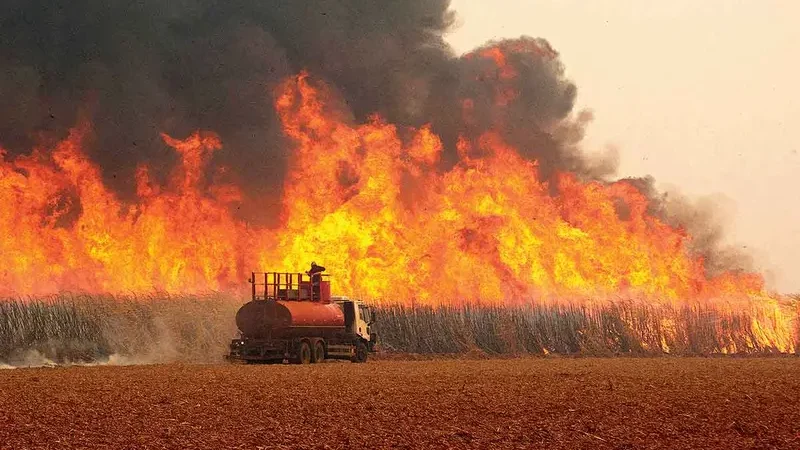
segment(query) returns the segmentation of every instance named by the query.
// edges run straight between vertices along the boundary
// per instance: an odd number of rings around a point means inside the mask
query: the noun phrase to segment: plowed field
[[[663,358],[657,359],[546,359],[410,361],[374,361],[364,365],[337,363],[307,366],[174,365],[0,370],[0,447],[5,448],[419,448],[787,448],[800,448],[800,359],[682,359]]]

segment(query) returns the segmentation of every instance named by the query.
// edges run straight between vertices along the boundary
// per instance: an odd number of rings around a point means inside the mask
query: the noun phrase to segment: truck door
[[[345,327],[347,331],[351,333],[355,333],[355,320],[356,322],[355,304],[351,301],[346,301],[342,303],[342,307],[344,315]]]

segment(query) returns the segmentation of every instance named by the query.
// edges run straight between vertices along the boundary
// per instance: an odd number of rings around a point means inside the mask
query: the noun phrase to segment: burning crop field
[[[722,223],[708,206],[658,189],[653,177],[620,177],[615,157],[588,150],[583,138],[593,115],[575,108],[578,92],[557,51],[545,38],[494,39],[458,56],[445,38],[458,19],[448,0],[308,2],[228,2],[191,0],[180,2],[7,2],[0,7],[0,326],[0,368],[58,367],[0,371],[0,447],[25,448],[48,444],[79,447],[131,445],[221,447],[260,445],[261,434],[288,447],[302,435],[285,430],[287,422],[305,421],[310,438],[303,446],[353,446],[374,422],[387,440],[374,446],[481,447],[625,448],[735,445],[771,448],[798,445],[796,355],[800,350],[800,297],[773,292],[745,253],[726,244]],[[309,369],[221,365],[238,328],[234,319],[258,271],[299,272],[314,260],[327,267],[335,295],[362,300],[372,308],[379,349],[374,367],[331,363]],[[335,424],[308,410],[338,407],[351,389],[376,401],[357,403],[352,421]],[[388,421],[392,415],[420,428],[400,438]],[[237,438],[232,415],[263,425]],[[266,382],[279,388],[242,400],[250,385]],[[125,418],[111,427],[97,414],[107,404],[115,404],[112,416]],[[776,356],[768,359],[678,359],[714,355]],[[333,380],[338,393],[314,391],[320,379]],[[576,359],[572,357],[667,356],[662,359]],[[452,427],[441,421],[462,412],[465,419]],[[48,407],[54,410],[46,423],[35,418]],[[640,426],[660,420],[659,427],[642,434]]]
[[[641,341],[636,346],[674,348],[660,332],[686,335],[687,321],[717,332],[711,351],[796,351],[797,302],[766,290],[762,275],[749,269],[746,256],[720,244],[720,226],[709,211],[656,190],[651,179],[615,179],[615,161],[584,151],[581,140],[589,115],[573,110],[577,89],[566,75],[557,51],[545,40],[526,37],[491,42],[457,57],[442,37],[455,18],[446,1],[407,2],[394,11],[355,0],[318,16],[291,2],[269,6],[254,1],[243,9],[202,2],[186,9],[114,2],[67,11],[35,4],[13,6],[3,17],[3,59],[10,75],[0,81],[7,102],[0,119],[0,295],[24,304],[62,293],[139,298],[245,294],[245,281],[253,270],[297,271],[312,261],[321,261],[333,276],[335,292],[383,307],[425,311],[533,309],[598,318],[616,314],[621,327],[636,328],[633,310],[646,311],[648,327],[664,345]],[[120,33],[109,34],[93,18],[102,12],[118,17]],[[45,27],[58,17],[63,27]]]

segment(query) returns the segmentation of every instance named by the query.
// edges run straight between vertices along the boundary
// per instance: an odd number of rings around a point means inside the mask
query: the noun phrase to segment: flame
[[[580,182],[572,173],[559,174],[556,195],[551,195],[549,186],[538,179],[536,162],[525,160],[496,133],[488,132],[471,142],[463,138],[459,145],[461,161],[445,173],[437,170],[443,144],[428,128],[401,130],[375,116],[368,123],[352,125],[336,116],[323,89],[314,88],[306,73],[284,83],[277,104],[286,132],[296,143],[297,153],[285,187],[284,214],[286,228],[280,231],[277,250],[262,261],[280,254],[285,268],[304,266],[310,259],[323,260],[335,272],[339,289],[372,298],[399,297],[432,304],[452,299],[502,301],[529,296],[606,296],[622,293],[664,299],[678,299],[762,292],[763,283],[759,275],[729,273],[707,279],[702,260],[688,254],[689,235],[647,214],[647,198],[629,183]]]
[[[83,148],[92,131],[89,122],[78,123],[67,138],[52,148],[35,148],[30,155],[12,158],[0,152],[0,294],[37,294],[64,291],[110,292],[240,290],[251,270],[301,271],[312,260],[323,263],[333,275],[337,292],[382,301],[444,304],[475,301],[500,304],[545,299],[605,298],[620,295],[667,302],[724,297],[763,295],[763,280],[758,274],[730,272],[708,278],[703,260],[687,251],[692,236],[647,213],[647,198],[628,182],[587,182],[570,173],[559,173],[553,186],[539,179],[537,162],[525,159],[494,130],[458,140],[459,163],[443,170],[443,143],[430,127],[399,128],[375,114],[365,123],[356,123],[341,111],[334,95],[322,82],[304,72],[287,80],[275,91],[275,106],[294,149],[284,187],[279,228],[255,228],[232,214],[244,195],[238,187],[208,176],[210,157],[224,145],[214,133],[199,131],[184,139],[161,135],[181,159],[165,182],[158,182],[144,164],[135,173],[136,199],[125,202],[104,185],[99,169],[87,156]],[[514,79],[520,74],[510,62],[516,52],[535,52],[545,59],[555,59],[553,50],[527,41],[509,49],[487,48],[466,57],[483,59],[489,67],[481,76],[493,79],[495,103],[500,107],[515,101]],[[464,97],[462,114],[469,117],[472,100]]]
[[[99,170],[83,153],[81,145],[88,132],[88,126],[80,125],[50,153],[40,149],[11,161],[4,156],[0,165],[0,200],[4,206],[0,213],[0,262],[2,278],[0,293],[40,294],[68,290],[99,292],[146,292],[155,289],[171,291],[194,291],[225,288],[241,282],[242,267],[250,234],[244,224],[236,222],[229,213],[229,205],[238,199],[238,190],[232,186],[204,186],[201,180],[210,153],[220,148],[219,139],[213,134],[197,133],[182,141],[164,135],[165,142],[176,150],[182,158],[168,185],[162,188],[154,186],[146,166],[139,167],[136,179],[138,203],[125,205],[103,185]],[[77,206],[80,212],[73,218],[67,217]]]

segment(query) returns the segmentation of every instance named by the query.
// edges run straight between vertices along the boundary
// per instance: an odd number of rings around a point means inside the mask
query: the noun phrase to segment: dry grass
[[[128,362],[144,362],[151,363],[173,361],[206,362],[220,360],[236,330],[233,320],[239,304],[226,296],[170,296],[165,294],[144,296],[75,296],[65,295],[33,299],[0,301],[0,361],[23,364],[28,360],[47,360],[59,363],[99,361],[121,357]]]
[[[794,329],[797,317],[791,306],[769,313],[756,309],[745,312],[726,312],[706,306],[681,307],[655,306],[632,302],[617,302],[591,308],[565,305],[535,305],[510,308],[491,307],[423,308],[388,307],[378,310],[378,322],[384,350],[418,354],[481,352],[492,354],[576,354],[602,356],[615,355],[655,355],[667,353],[677,355],[702,355],[724,353],[775,354],[798,348],[798,332]],[[773,320],[773,313],[792,320]]]
[[[470,361],[456,360],[414,362],[382,361],[364,365],[341,363],[304,366],[173,365],[0,370],[0,448],[426,448],[681,449],[800,448],[800,359],[793,357],[778,358],[654,358],[640,359],[550,358]]]
[[[383,307],[377,309],[376,325],[384,352],[407,354],[506,354],[655,355],[667,353],[678,355],[701,355],[722,353],[773,354],[797,347],[798,321],[776,320],[770,314],[796,319],[797,307],[789,305],[771,312],[757,309],[735,313],[700,306],[677,308],[621,301],[591,308],[566,305],[536,305],[508,308],[469,306],[455,308]],[[45,360],[59,363],[103,361],[112,358],[123,362],[219,361],[226,351],[229,340],[236,335],[234,315],[241,302],[224,295],[196,296],[78,296],[62,295],[47,298],[0,300],[0,362],[29,366]]]

